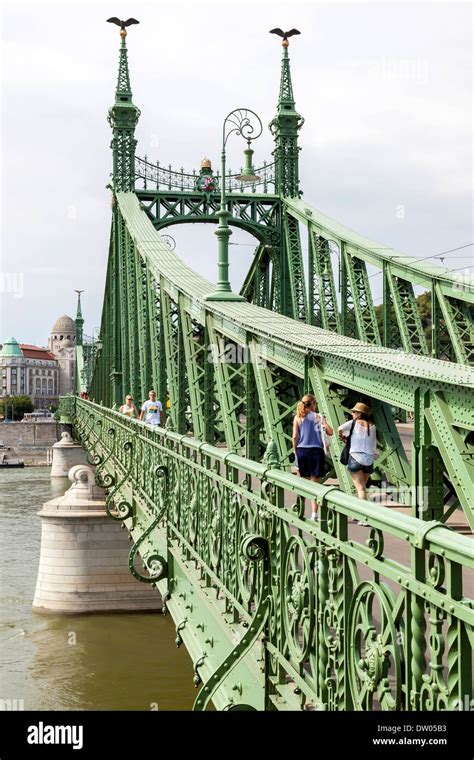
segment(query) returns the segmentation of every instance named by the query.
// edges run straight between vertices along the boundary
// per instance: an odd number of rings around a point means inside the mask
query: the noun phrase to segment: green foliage
[[[429,353],[431,353],[432,343],[432,313],[431,294],[426,291],[416,298],[418,310],[422,323],[427,343]],[[440,319],[438,326],[440,333],[440,358],[445,359],[452,358],[449,337],[445,328],[444,320]],[[390,313],[390,321],[392,332],[392,343],[391,347],[397,347],[401,345],[394,307],[392,307]],[[380,335],[383,336],[383,305],[379,304],[375,309]]]
[[[11,396],[7,399],[0,400],[0,414],[4,416],[7,419],[12,419],[16,421],[21,419],[25,413],[29,413],[34,410],[34,406],[29,396],[21,395],[16,396]]]

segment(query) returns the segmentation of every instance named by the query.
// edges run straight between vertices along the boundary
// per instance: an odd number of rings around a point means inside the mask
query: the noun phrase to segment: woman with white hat
[[[367,500],[366,484],[373,470],[376,448],[376,426],[369,420],[370,409],[365,403],[359,402],[351,409],[353,419],[341,425],[338,429],[339,437],[346,443],[350,436],[350,443],[348,469],[354,484],[358,498]]]

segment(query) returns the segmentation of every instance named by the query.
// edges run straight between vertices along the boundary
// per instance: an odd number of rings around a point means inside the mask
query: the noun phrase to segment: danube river
[[[36,513],[44,502],[62,495],[71,483],[66,479],[50,479],[48,467],[33,467],[24,469],[0,470],[0,700],[14,700],[26,710],[190,710],[196,695],[192,665],[184,647],[177,649],[175,643],[175,629],[171,618],[160,613],[65,616],[39,614],[31,610],[40,553],[41,523]]]

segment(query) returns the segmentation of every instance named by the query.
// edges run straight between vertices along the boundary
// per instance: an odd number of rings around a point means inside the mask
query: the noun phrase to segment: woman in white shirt
[[[133,398],[129,393],[125,400],[125,404],[121,405],[119,409],[120,413],[125,415],[131,419],[138,419],[138,413],[137,408],[133,402]]]
[[[352,409],[353,420],[345,423],[338,428],[339,437],[345,442],[351,435],[349,456],[348,469],[355,486],[357,497],[361,499],[367,500],[366,485],[372,471],[375,457],[376,445],[376,429],[374,424],[369,420],[370,410],[366,404],[359,402]]]

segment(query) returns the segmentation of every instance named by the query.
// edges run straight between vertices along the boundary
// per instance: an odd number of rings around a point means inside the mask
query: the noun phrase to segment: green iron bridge
[[[129,568],[134,577],[157,588],[176,626],[176,645],[184,644],[195,666],[196,711],[213,704],[223,710],[472,710],[472,652],[474,641],[473,538],[454,529],[461,523],[473,531],[474,424],[472,367],[474,282],[365,238],[319,212],[300,197],[298,136],[303,120],[295,108],[287,43],[284,39],[278,110],[269,127],[276,141],[272,161],[253,171],[250,150],[246,174],[214,173],[206,161],[198,172],[184,173],[135,156],[135,129],[140,113],[133,103],[123,28],[115,102],[108,114],[113,133],[113,203],[110,242],[100,335],[94,343],[83,339],[83,320],[79,300],[76,395],[61,399],[62,420],[72,424],[106,493],[107,512],[131,534]],[[368,502],[356,499],[347,469],[338,462],[342,444],[334,435],[326,476],[319,485],[290,473],[292,420],[296,402],[304,392],[313,392],[326,419],[337,429],[356,400],[370,404],[377,429],[379,455]],[[254,235],[257,247],[239,298],[208,299],[215,286],[183,262],[159,234],[171,225],[190,222],[216,223],[220,245],[227,222]],[[124,417],[115,410],[127,393],[144,400],[152,386],[169,412],[165,431]],[[381,316],[374,307],[368,265],[383,273],[383,304]],[[413,416],[413,439],[408,457],[395,419],[409,411]],[[426,290],[431,300],[431,325],[420,318],[414,286]],[[305,517],[305,499],[319,502],[321,519],[317,524]],[[305,227],[309,244],[308,261],[304,263],[300,237]],[[251,187],[245,179],[249,172],[260,177]],[[368,528],[354,527],[353,518],[368,522]]]

